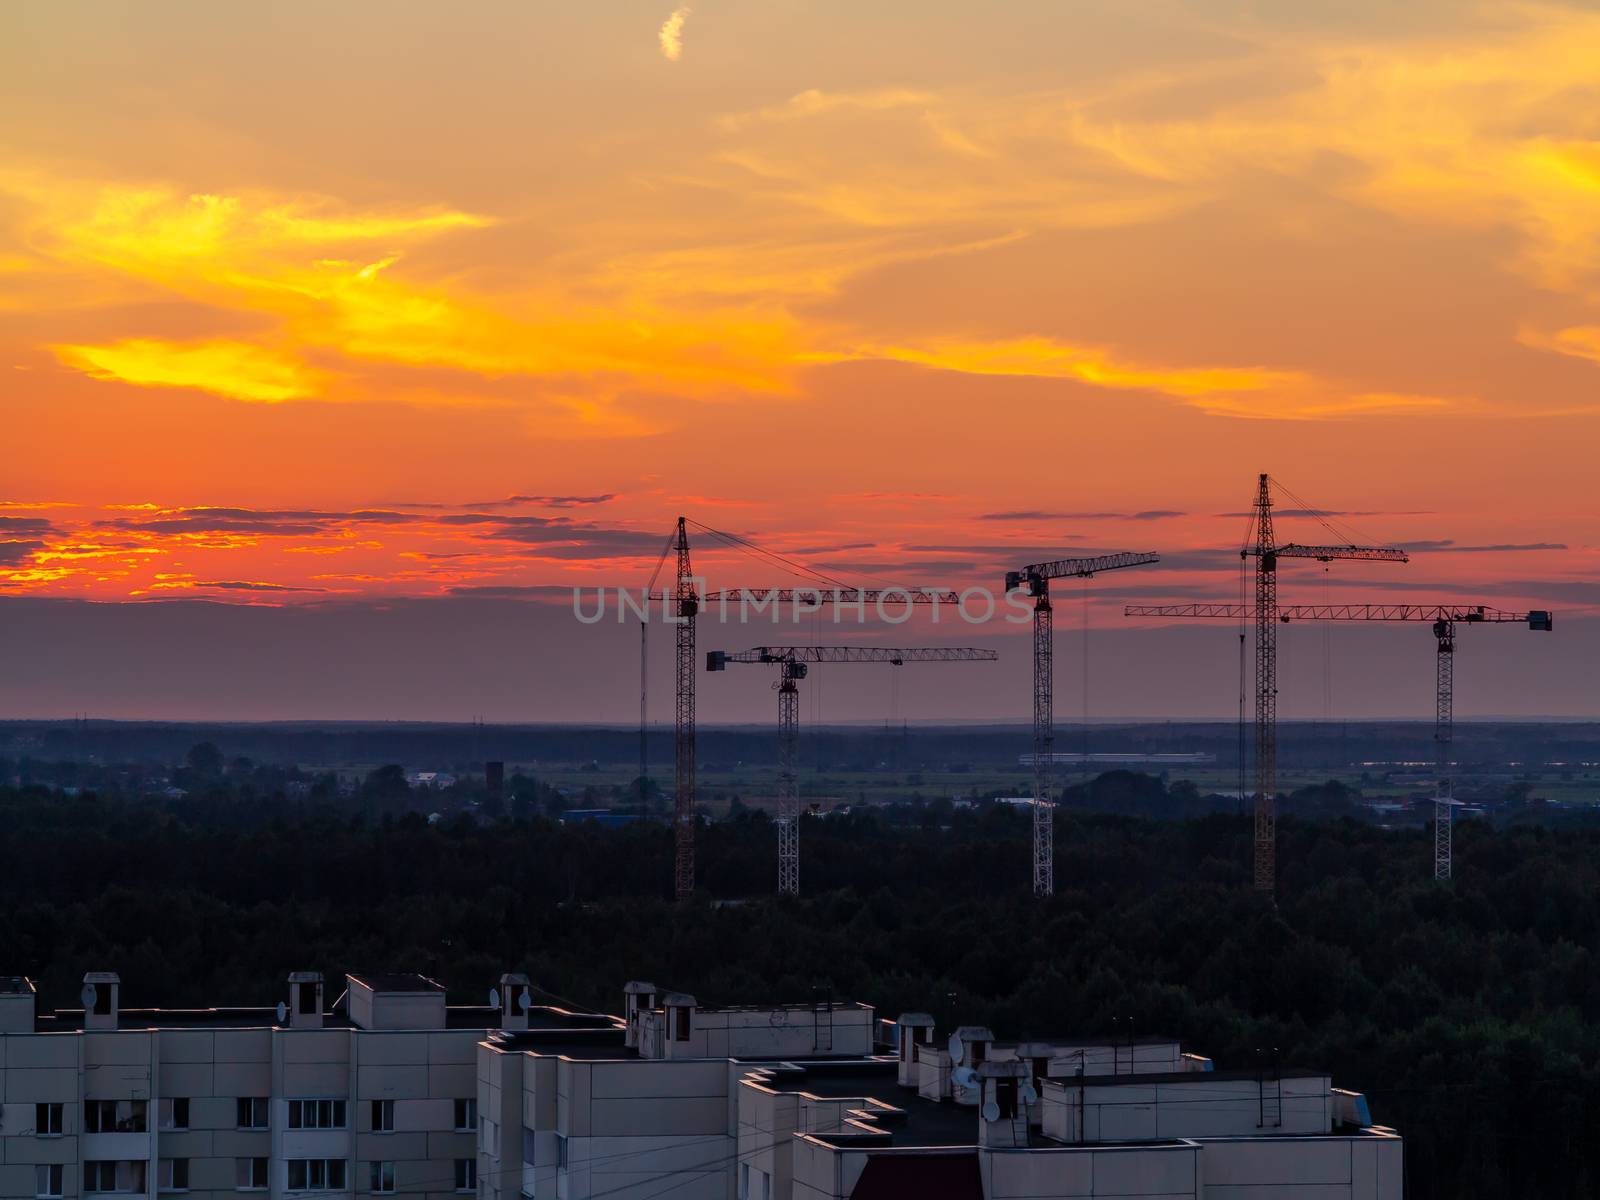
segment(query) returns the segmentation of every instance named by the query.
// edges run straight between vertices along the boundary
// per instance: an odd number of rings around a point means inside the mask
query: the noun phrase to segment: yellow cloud
[[[321,347],[354,358],[408,365],[453,368],[488,377],[519,375],[611,376],[688,393],[788,392],[789,361],[798,345],[798,322],[770,306],[716,304],[693,312],[637,294],[576,296],[548,274],[527,291],[505,294],[474,293],[458,280],[432,282],[405,275],[400,268],[404,247],[452,231],[482,227],[487,219],[450,210],[388,215],[339,212],[329,203],[288,202],[261,195],[190,195],[155,187],[50,188],[34,183],[23,189],[37,204],[35,240],[63,263],[106,269],[217,308],[273,317],[283,326],[278,342]],[[281,361],[274,369],[261,352],[233,351],[235,370],[144,343],[121,346],[114,370],[106,347],[96,352],[94,368],[125,379],[190,386],[225,385],[209,389],[243,398],[280,400],[315,394],[310,373],[292,375]],[[365,261],[313,251],[378,239],[395,248],[379,259]]]
[[[271,403],[315,396],[322,376],[288,355],[246,343],[228,340],[182,343],[145,339],[128,339],[109,345],[59,345],[52,348],[62,362],[97,379],[114,380],[140,386],[195,388],[236,399]]]
[[[1519,334],[1519,341],[1527,346],[1600,363],[1600,326],[1577,326],[1550,332],[1525,327]]]
[[[872,112],[904,108],[928,108],[939,103],[938,93],[911,89],[887,88],[848,92],[829,92],[818,89],[809,89],[793,95],[785,104],[743,113],[726,114],[718,118],[717,124],[724,130],[735,131],[762,122],[785,121],[816,116],[841,110],[861,110]]]
[[[1447,409],[1455,411],[1477,407],[1476,402],[1455,398],[1412,394],[1370,392],[1350,394],[1325,386],[1250,397],[1238,395],[1209,395],[1195,398],[1195,406],[1212,415],[1256,420],[1321,420],[1377,416],[1401,416]]]
[[[1069,379],[1101,388],[1146,391],[1172,397],[1211,415],[1256,419],[1309,420],[1362,416],[1395,415],[1447,408],[1454,410],[1476,407],[1475,401],[1393,392],[1350,392],[1305,372],[1250,366],[1160,366],[1128,360],[1103,347],[1076,346],[1040,336],[992,341],[938,339],[919,345],[880,345],[859,347],[849,352],[811,355],[809,361],[825,363],[876,359],[982,376]]]
[[[1301,372],[1273,370],[1255,367],[1154,367],[1120,360],[1104,348],[1075,346],[1040,337],[991,341],[938,340],[919,346],[893,345],[865,346],[847,354],[813,356],[816,361],[883,359],[968,374],[1070,379],[1106,388],[1149,390],[1184,399],[1307,385],[1309,379]]]
[[[682,31],[691,10],[686,4],[674,10],[665,21],[658,32],[658,40],[661,52],[669,61],[677,61],[681,56],[683,48]]]

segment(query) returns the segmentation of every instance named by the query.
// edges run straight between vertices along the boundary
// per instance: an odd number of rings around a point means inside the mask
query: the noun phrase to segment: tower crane
[[[797,771],[798,729],[798,681],[807,676],[809,663],[885,663],[897,667],[909,662],[947,662],[996,661],[996,651],[961,647],[892,648],[841,646],[767,646],[741,652],[710,651],[707,655],[707,671],[724,671],[728,663],[763,663],[780,665],[778,690],[779,768],[776,827],[778,835],[778,893],[799,894],[799,808]]]
[[[675,585],[670,595],[644,591],[645,603],[664,602],[670,605],[675,629],[675,667],[674,892],[680,902],[692,896],[695,885],[695,736],[695,628],[697,615],[709,604],[752,603],[759,605],[807,602],[818,606],[826,600],[863,611],[865,605],[886,601],[917,606],[961,605],[960,595],[956,591],[919,587],[856,588],[830,583],[826,586],[729,589],[701,594],[696,591],[687,530],[688,518],[679,516],[670,548],[676,555]]]
[[[1066,559],[1033,564],[1005,574],[1006,593],[1023,586],[1034,600],[1032,625],[1033,641],[1033,762],[1032,844],[1033,890],[1036,897],[1053,895],[1053,810],[1052,784],[1053,748],[1053,615],[1048,582],[1056,578],[1088,578],[1102,572],[1159,562],[1159,555],[1152,552],[1122,552],[1104,556]]]
[[[1523,623],[1532,631],[1552,631],[1554,615],[1548,610],[1534,610],[1523,613],[1496,609],[1481,605],[1349,604],[1279,606],[1275,612],[1277,623],[1286,624],[1294,620],[1329,621],[1430,622],[1436,642],[1435,780],[1433,878],[1448,881],[1452,875],[1453,787],[1452,779],[1453,711],[1453,669],[1456,625]],[[1262,610],[1245,605],[1206,603],[1162,606],[1127,606],[1124,615],[1185,618],[1256,619],[1259,625]]]
[[[1408,555],[1394,548],[1335,545],[1277,544],[1273,532],[1271,482],[1266,472],[1259,475],[1254,517],[1255,543],[1241,548],[1241,560],[1255,556],[1255,752],[1256,786],[1254,844],[1254,887],[1270,895],[1275,891],[1276,684],[1277,588],[1277,562],[1286,558],[1307,558],[1325,563],[1334,560],[1408,562]]]

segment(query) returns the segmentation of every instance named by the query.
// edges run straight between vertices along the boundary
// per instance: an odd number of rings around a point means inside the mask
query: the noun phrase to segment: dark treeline
[[[424,970],[448,985],[456,1002],[476,1003],[503,968],[526,968],[544,993],[616,1011],[625,979],[647,978],[714,1003],[832,996],[873,1002],[886,1016],[907,1008],[932,1010],[942,1022],[983,1021],[1005,1036],[1110,1032],[1119,1020],[1176,1037],[1228,1067],[1281,1063],[1329,1069],[1339,1084],[1368,1093],[1374,1118],[1406,1135],[1409,1197],[1579,1197],[1600,1188],[1600,830],[1576,817],[1556,825],[1460,826],[1453,886],[1434,885],[1423,831],[1388,832],[1348,819],[1280,824],[1281,904],[1274,909],[1248,890],[1250,819],[1226,812],[1158,822],[1095,812],[1093,793],[1070,794],[1057,822],[1056,897],[1041,905],[1028,894],[1028,813],[1001,806],[908,805],[804,822],[803,899],[771,899],[775,837],[764,815],[751,812],[700,831],[701,899],[682,909],[667,902],[671,832],[654,821],[612,830],[533,817],[429,822],[414,813],[373,821],[314,802],[259,798],[247,805],[221,791],[166,802],[0,789],[0,971],[34,975],[45,1007],[74,1005],[83,970],[118,969],[127,1005],[275,1004],[289,970]],[[1187,803],[1159,784],[1119,782],[1118,794],[1134,808]]]
[[[399,763],[409,767],[501,761],[633,765],[639,760],[637,727],[497,726],[406,724],[205,724],[90,721],[0,722],[0,745],[10,757],[133,763],[177,763],[196,742],[214,743],[227,756],[275,764]],[[912,726],[896,729],[857,726],[807,729],[805,760],[832,769],[925,766],[1014,767],[1029,747],[1029,734],[1022,726]],[[1364,761],[1431,763],[1434,752],[1432,722],[1284,722],[1279,729],[1281,765],[1323,768]],[[1464,765],[1600,762],[1600,725],[1589,723],[1462,722],[1457,734],[1456,757]],[[1224,722],[1147,722],[1137,724],[1092,726],[1086,738],[1091,751],[1121,753],[1208,753],[1224,766],[1238,762],[1237,726]],[[745,727],[701,727],[697,751],[708,768],[772,761],[774,726],[763,721]],[[653,729],[648,738],[649,761],[659,768],[672,762],[671,729]],[[1058,725],[1058,749],[1075,749],[1085,743],[1082,727]]]

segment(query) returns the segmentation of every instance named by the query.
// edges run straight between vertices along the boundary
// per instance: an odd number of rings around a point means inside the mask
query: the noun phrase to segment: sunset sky
[[[527,670],[578,673],[565,588],[644,583],[679,512],[854,583],[989,584],[1028,560],[1116,548],[1159,549],[1165,564],[1100,580],[1091,620],[1112,646],[1136,643],[1122,602],[1237,597],[1237,551],[1256,474],[1265,470],[1369,540],[1414,549],[1410,565],[1286,571],[1283,600],[1456,599],[1559,612],[1535,660],[1570,672],[1540,696],[1530,675],[1479,676],[1469,712],[1591,713],[1592,680],[1570,664],[1600,647],[1595,467],[1600,436],[1600,12],[1556,4],[1022,0],[997,7],[930,0],[606,0],[600,3],[12,2],[0,7],[0,379],[8,442],[0,521],[0,641],[24,665],[0,682],[0,711],[18,715],[469,716],[473,690],[459,678],[401,706],[349,648],[403,609],[445,674],[475,622],[522,622]],[[201,679],[222,642],[290,620],[347,682],[298,694],[270,645],[213,697]],[[632,632],[612,629],[597,661],[621,682],[574,710],[506,688],[488,707],[496,719],[627,718]],[[999,685],[910,715],[1020,716],[1028,701],[1014,662]],[[775,566],[700,543],[696,562],[715,587],[786,583]],[[1231,705],[1232,676],[1212,695],[1108,699],[1105,713],[1195,715]],[[1400,709],[1387,685],[1346,675],[1338,694],[1351,713]],[[93,674],[131,637],[130,682],[116,701],[95,694]],[[168,689],[145,634],[163,628],[159,662],[196,682]],[[1284,515],[1284,539],[1325,540],[1315,523]],[[1022,654],[1016,629],[983,635]]]

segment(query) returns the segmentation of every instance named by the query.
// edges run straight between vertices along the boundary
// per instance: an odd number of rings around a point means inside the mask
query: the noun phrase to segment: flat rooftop
[[[1145,1086],[1149,1084],[1227,1082],[1331,1078],[1331,1072],[1290,1066],[1266,1069],[1241,1069],[1124,1074],[1108,1074],[1077,1076],[1051,1076],[1048,1081],[1075,1087],[1081,1083],[1094,1086]]]
[[[1181,1038],[1163,1035],[1139,1035],[1135,1036],[1076,1037],[1050,1036],[998,1039],[991,1043],[993,1047],[1013,1050],[1024,1045],[1038,1045],[1056,1048],[1125,1049],[1132,1047],[1159,1045],[1181,1045]]]
[[[771,1074],[765,1085],[779,1092],[802,1092],[833,1099],[870,1097],[899,1111],[873,1110],[873,1119],[864,1123],[885,1135],[881,1144],[902,1147],[968,1147],[977,1145],[979,1133],[978,1109],[926,1100],[915,1089],[898,1086],[894,1058],[796,1062],[790,1060],[743,1064],[762,1068]],[[862,1144],[865,1135],[819,1135],[820,1140],[832,1142],[836,1136],[838,1144]]]
[[[509,1052],[530,1052],[547,1056],[589,1060],[638,1059],[638,1051],[624,1045],[625,1028],[612,1017],[567,1014],[574,1017],[586,1017],[590,1025],[574,1024],[531,1027],[527,1030],[494,1030],[487,1039],[496,1048]]]
[[[119,1029],[218,1029],[289,1028],[289,1022],[279,1023],[276,1007],[225,1007],[198,1009],[142,1008],[122,1008],[119,1013]],[[590,1028],[605,1032],[615,1029],[619,1046],[622,1034],[616,1019],[602,1015],[576,1013],[558,1008],[534,1007],[529,1013],[530,1021],[555,1031],[580,1031]],[[484,1006],[447,1006],[444,1029],[498,1032],[502,1016],[500,1009]],[[72,1032],[84,1029],[83,1009],[59,1009],[36,1018],[37,1033]],[[343,1011],[324,1012],[323,1029],[358,1029]]]
[[[374,992],[391,993],[444,993],[445,988],[433,979],[419,974],[403,973],[349,973],[348,978],[367,987]]]

